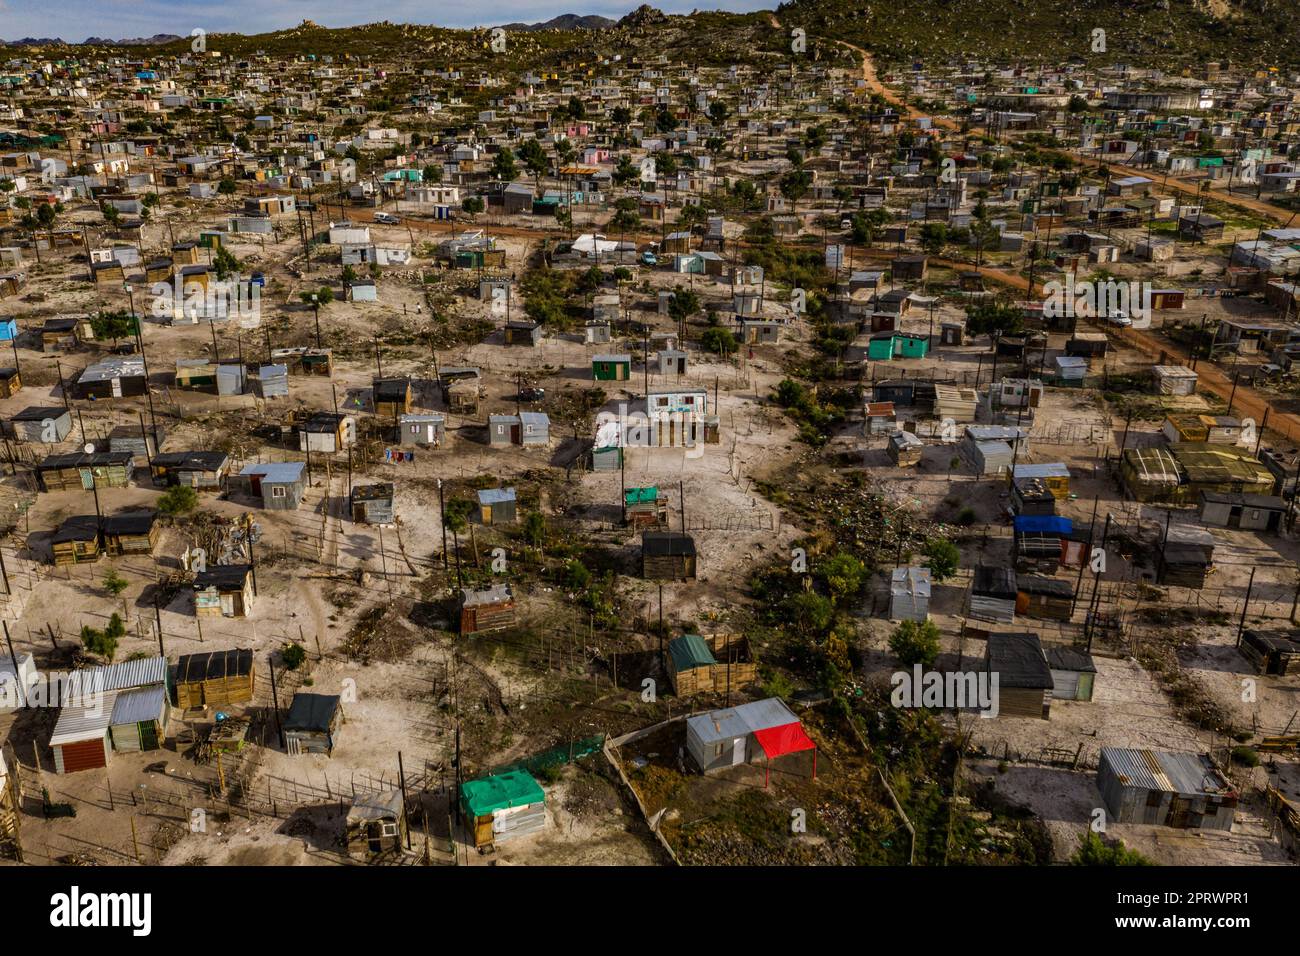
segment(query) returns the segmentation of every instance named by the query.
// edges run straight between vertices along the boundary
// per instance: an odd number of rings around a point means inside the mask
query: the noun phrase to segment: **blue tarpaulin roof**
[[[1016,533],[1055,533],[1066,535],[1072,533],[1073,524],[1070,518],[1058,516],[1028,515],[1020,515],[1015,518],[1014,529]]]

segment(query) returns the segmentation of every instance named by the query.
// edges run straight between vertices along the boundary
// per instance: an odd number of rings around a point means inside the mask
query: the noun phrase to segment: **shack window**
[[[390,823],[386,822],[382,824],[382,835],[386,837],[395,836],[397,835],[398,828],[396,823]]]
[[[721,757],[723,752],[723,744],[719,743],[715,745],[715,757]]]
[[[271,494],[272,498],[282,498],[286,497],[286,488],[282,486],[273,486],[271,489]]]

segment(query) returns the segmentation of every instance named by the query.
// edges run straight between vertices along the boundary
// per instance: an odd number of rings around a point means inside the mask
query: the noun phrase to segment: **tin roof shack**
[[[968,604],[968,615],[979,620],[1002,624],[1014,623],[1017,598],[1016,572],[1010,568],[982,565],[978,565],[974,572]]]
[[[1028,450],[1028,430],[1015,426],[979,425],[967,425],[964,430],[964,436],[958,447],[958,452],[974,469],[978,476],[995,476],[1010,472],[1017,457],[1026,454]]]
[[[133,471],[133,456],[128,452],[78,452],[46,456],[36,467],[37,476],[44,491],[84,490],[128,487]]]
[[[1195,503],[1199,493],[1210,491],[1215,492],[1267,495],[1273,492],[1275,480],[1268,468],[1245,450],[1225,445],[1175,444],[1169,450],[1176,460],[1185,478],[1177,493],[1179,502]]]
[[[410,377],[405,378],[377,378],[372,381],[372,390],[374,414],[379,417],[396,419],[412,410],[412,385]]]
[[[356,423],[353,417],[339,413],[321,411],[313,413],[298,426],[299,450],[306,452],[335,453],[352,444],[356,436]]]
[[[1166,826],[1171,828],[1231,831],[1239,796],[1208,755],[1102,747],[1097,776],[1097,786],[1114,822]]]
[[[254,657],[252,649],[229,649],[184,655],[179,658],[175,668],[173,682],[177,707],[183,710],[211,707],[222,708],[251,701],[254,695],[255,681]]]
[[[15,440],[21,442],[34,442],[55,443],[63,441],[71,431],[72,421],[70,411],[63,407],[34,406],[26,408],[9,418],[5,425],[5,433]]]
[[[481,852],[499,842],[541,831],[546,827],[545,794],[538,782],[526,771],[518,770],[463,783],[460,788],[460,804],[466,827],[473,836],[474,845]]]
[[[364,862],[396,850],[399,855],[407,837],[407,823],[402,790],[394,789],[355,799],[348,812],[345,823],[345,840],[349,857]]]
[[[138,464],[148,462],[153,455],[157,453],[159,446],[165,438],[164,429],[150,427],[142,430],[139,425],[123,424],[113,428],[109,434],[108,451],[127,451],[131,453]]]
[[[271,352],[271,362],[286,366],[289,375],[319,375],[328,377],[332,375],[332,350],[303,347],[274,349]]]
[[[87,366],[69,388],[70,396],[77,399],[96,399],[143,396],[149,390],[143,358],[132,356],[112,356]]]
[[[482,377],[480,369],[473,367],[448,367],[440,369],[439,384],[443,400],[449,411],[471,415],[477,414],[479,406],[481,381]]]
[[[159,749],[165,739],[170,706],[166,687],[160,684],[136,688],[118,692],[110,714],[109,731],[113,749],[118,752],[139,752]]]
[[[667,524],[668,501],[666,496],[661,495],[656,486],[628,488],[624,493],[624,505],[625,523],[635,528],[661,527]]]
[[[1092,700],[1096,675],[1096,669],[1091,653],[1064,645],[1052,645],[1044,649],[1053,681],[1052,698],[1087,702]]]
[[[890,590],[889,619],[901,621],[924,621],[928,619],[932,587],[931,574],[928,568],[906,566],[894,568],[891,573]]]
[[[1070,475],[1068,467],[1063,463],[1016,463],[1012,470],[1013,485],[1022,480],[1039,480],[1056,499],[1063,500],[1069,497],[1069,483]]]
[[[1158,395],[1189,396],[1195,394],[1199,374],[1185,366],[1161,366],[1152,367],[1155,390]]]
[[[630,379],[632,368],[632,357],[628,354],[599,354],[592,357],[592,375],[594,381],[625,381]]]
[[[374,525],[392,525],[395,519],[394,502],[394,483],[383,482],[356,486],[351,491],[349,505],[353,522]]]
[[[1171,501],[1177,497],[1184,472],[1174,456],[1167,448],[1150,447],[1125,449],[1122,455],[1120,473],[1125,488],[1138,502]]]
[[[233,564],[210,567],[196,575],[193,585],[196,616],[218,616],[242,618],[249,614],[255,594],[255,588],[251,566],[247,564]]]
[[[198,490],[221,491],[225,487],[229,464],[229,455],[219,451],[182,451],[158,454],[152,458],[151,471],[154,483],[166,487],[182,485]]]
[[[643,531],[642,536],[642,577],[648,580],[689,580],[696,578],[697,566],[696,543],[688,533],[667,531]]]
[[[283,462],[279,463],[264,463],[248,465],[239,474],[240,488],[247,487],[247,493],[262,500],[263,507],[272,510],[296,510],[302,502],[306,489],[305,462]]]
[[[481,523],[485,525],[496,525],[514,523],[517,519],[517,505],[516,488],[510,487],[495,489],[483,489],[477,492],[477,498]]]
[[[863,409],[864,422],[863,431],[864,435],[868,437],[879,434],[891,433],[897,430],[897,416],[893,402],[869,402],[864,404]]]
[[[806,734],[797,718],[779,698],[770,698],[691,717],[686,721],[687,749],[696,765],[707,775],[734,766],[761,760],[768,761],[788,754],[816,749],[816,745]]]
[[[1168,416],[1162,425],[1161,431],[1166,439],[1171,445],[1180,443],[1195,444],[1214,444],[1237,445],[1241,434],[1241,421],[1233,417],[1190,414]]]
[[[997,674],[998,685],[997,707],[1000,716],[1014,716],[1049,719],[1051,701],[1054,684],[1050,668],[1038,635],[1027,633],[992,633],[988,635],[985,658],[985,668],[991,679]]]
[[[111,752],[109,727],[118,691],[106,690],[99,694],[92,695],[93,699],[83,703],[69,703],[62,707],[49,741],[54,757],[56,773],[63,774],[85,770],[106,768]]]
[[[1086,333],[1077,333],[1066,342],[1065,351],[1067,356],[1089,358],[1106,356],[1110,342],[1105,332],[1088,332]]]
[[[1282,633],[1269,633],[1250,629],[1244,631],[1238,649],[1254,666],[1259,673],[1284,676],[1300,672],[1300,639],[1294,631],[1288,634]]]
[[[757,669],[748,641],[744,636],[727,632],[708,635],[685,635],[670,642],[667,662],[671,686],[677,695],[684,696],[705,692],[724,694],[732,692],[756,682],[758,678]]]
[[[539,344],[544,330],[540,324],[526,320],[508,320],[503,327],[503,344],[510,346],[523,346],[534,347]]]
[[[1288,504],[1282,497],[1270,495],[1203,492],[1200,497],[1200,518],[1204,524],[1220,527],[1233,527],[1245,530],[1268,532],[1276,532],[1280,529]]]
[[[1074,589],[1070,582],[1062,579],[1032,575],[1017,575],[1017,592],[1016,613],[1033,618],[1067,621],[1072,617]]]
[[[515,602],[511,586],[507,583],[480,590],[462,589],[460,616],[460,634],[464,636],[507,629],[514,626],[516,619]]]
[[[294,696],[283,724],[283,735],[287,754],[295,756],[308,753],[331,755],[335,746],[338,729],[345,721],[339,696],[297,691]]]
[[[1170,525],[1162,533],[1161,539],[1157,542],[1156,573],[1156,583],[1161,585],[1200,588],[1205,586],[1208,576],[1213,569],[1214,537],[1204,529],[1186,526]]]
[[[17,671],[14,658],[7,654],[0,656],[0,714],[12,713],[27,703],[30,689],[40,680],[33,655],[29,653],[17,655]],[[3,758],[0,754],[0,778],[4,772]]]
[[[399,445],[403,447],[439,447],[445,439],[445,416],[435,413],[412,413],[401,415],[398,420]]]
[[[886,448],[887,454],[897,467],[909,467],[919,464],[922,458],[924,446],[924,442],[913,433],[902,430],[898,430],[889,435]]]

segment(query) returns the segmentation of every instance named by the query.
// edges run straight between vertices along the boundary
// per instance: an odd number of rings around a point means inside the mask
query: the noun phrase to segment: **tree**
[[[946,223],[936,222],[923,223],[920,233],[920,244],[923,250],[931,255],[937,255],[948,241],[948,229]]]
[[[422,171],[422,181],[426,183],[431,183],[436,184],[442,182],[443,172],[441,165],[433,164],[427,164]]]
[[[471,215],[476,215],[483,212],[485,207],[483,199],[478,196],[469,196],[462,203],[462,209],[467,213]]]
[[[699,297],[694,291],[678,289],[670,295],[668,303],[668,312],[671,318],[680,326],[693,315],[699,312],[701,305]]]
[[[888,645],[890,650],[906,668],[919,664],[926,668],[932,667],[940,651],[938,626],[932,621],[928,620],[922,622],[910,621],[902,621],[889,638]]]
[[[492,169],[495,177],[502,180],[512,180],[518,176],[518,166],[513,151],[503,146],[495,156]]]
[[[1021,308],[1010,300],[999,298],[981,300],[967,309],[967,331],[972,335],[987,335],[995,339],[1005,336],[1018,334],[1023,328],[1023,314]]]
[[[522,532],[526,541],[534,547],[541,547],[545,540],[546,532],[546,520],[540,511],[530,511],[525,517],[522,528]]]
[[[229,250],[222,246],[217,248],[213,261],[214,271],[218,279],[223,281],[240,271],[242,264]]]
[[[89,652],[105,658],[111,662],[116,651],[120,638],[126,635],[126,629],[122,617],[116,611],[111,615],[108,625],[103,631],[84,625],[81,630],[83,645]]]
[[[864,563],[853,555],[846,552],[840,552],[823,561],[817,571],[817,575],[825,584],[833,599],[837,604],[845,598],[857,594],[861,589],[866,577],[866,568]]]
[[[729,114],[729,109],[726,103],[721,100],[715,99],[708,106],[708,115],[715,126],[721,127],[725,122]]]
[[[331,303],[334,299],[334,293],[331,287],[323,286],[314,292],[309,291],[300,293],[300,298],[304,303],[323,306]],[[315,301],[313,304],[313,296],[315,296]]]
[[[549,165],[548,158],[544,149],[536,139],[529,139],[520,147],[519,156],[527,171],[534,176],[536,186],[540,189],[540,178],[546,171]]]
[[[159,512],[165,515],[174,517],[184,515],[194,511],[198,504],[198,493],[193,487],[186,485],[176,485],[171,487],[160,496],[157,503]]]
[[[956,545],[946,539],[936,538],[928,542],[924,552],[928,560],[931,576],[933,583],[939,583],[951,577],[959,567],[961,554]]]
[[[464,532],[468,526],[468,515],[474,510],[474,503],[467,499],[453,499],[445,504],[443,523],[448,529],[458,534]]]
[[[805,170],[797,169],[788,172],[782,176],[779,185],[781,193],[791,204],[793,208],[797,207],[798,202],[806,193],[812,182],[812,174]]]
[[[225,177],[220,180],[218,184],[217,191],[222,195],[231,195],[235,193],[237,189],[236,183],[233,178]]]
[[[298,642],[293,642],[283,647],[281,651],[281,659],[285,667],[291,671],[295,671],[306,661],[307,655],[306,651]]]
[[[1090,831],[1080,837],[1080,846],[1070,858],[1070,865],[1106,867],[1117,866],[1153,866],[1152,862],[1137,851],[1128,849],[1122,841],[1118,840],[1108,844],[1099,834]]]
[[[586,114],[586,108],[581,99],[576,96],[570,96],[567,107],[567,112],[573,119],[578,120],[585,118]]]
[[[135,317],[124,311],[101,313],[91,318],[91,327],[96,339],[111,339],[115,346],[120,339],[134,336],[138,330],[138,321]]]
[[[110,567],[106,573],[102,582],[103,586],[108,593],[115,598],[120,597],[129,586],[129,582],[125,579],[118,575],[115,568]],[[124,598],[123,601],[123,611],[126,612],[126,606]]]
[[[736,338],[730,330],[719,326],[706,328],[699,338],[702,347],[721,356],[725,357],[735,351],[738,344]]]

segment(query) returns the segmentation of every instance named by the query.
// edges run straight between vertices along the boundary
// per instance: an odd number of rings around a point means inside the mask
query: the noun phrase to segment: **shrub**
[[[938,656],[940,648],[938,626],[928,620],[923,622],[909,621],[902,622],[889,638],[889,648],[904,666],[910,667],[918,663],[927,668],[933,665]]]
[[[296,670],[305,662],[307,655],[305,649],[299,644],[295,642],[284,647],[281,652],[281,658],[285,666],[289,670]]]
[[[179,516],[192,512],[198,506],[198,493],[193,487],[182,485],[177,485],[168,489],[158,498],[158,508],[161,513],[168,516]]]
[[[1080,846],[1070,859],[1070,864],[1074,866],[1152,866],[1152,862],[1136,851],[1128,849],[1121,840],[1108,845],[1097,833],[1089,832],[1080,837]]]

